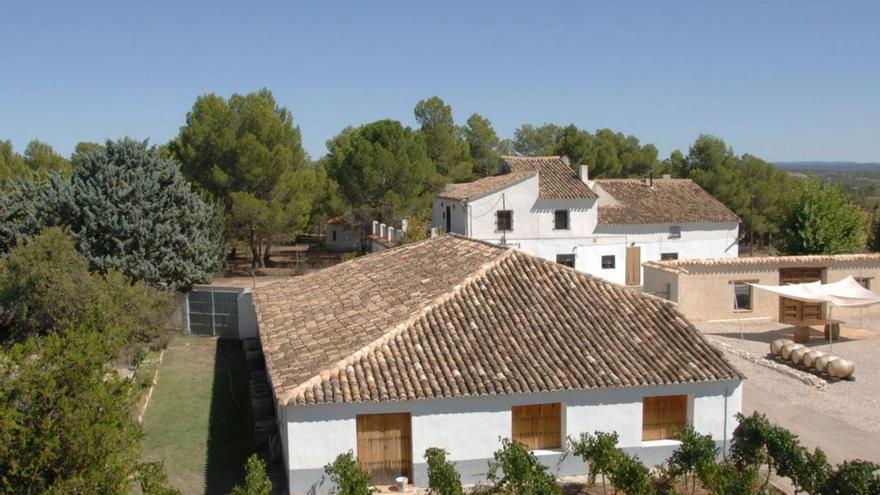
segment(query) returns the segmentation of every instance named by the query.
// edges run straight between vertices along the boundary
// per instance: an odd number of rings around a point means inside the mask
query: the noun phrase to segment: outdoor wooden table
[[[824,336],[827,341],[830,333],[830,340],[839,340],[840,336],[840,324],[845,323],[841,320],[835,319],[819,319],[815,320],[809,320],[789,321],[790,324],[794,325],[794,341],[797,343],[807,343],[810,339],[811,327],[821,325],[824,327]]]

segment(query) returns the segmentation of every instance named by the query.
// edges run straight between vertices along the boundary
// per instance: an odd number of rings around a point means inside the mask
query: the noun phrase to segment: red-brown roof
[[[654,179],[651,184],[644,179],[602,179],[595,182],[617,202],[613,205],[601,205],[601,199],[598,211],[598,224],[603,225],[670,224],[705,223],[740,223],[739,217],[698,185],[689,179]]]
[[[482,178],[471,182],[463,183],[455,183],[447,184],[444,190],[437,197],[459,201],[468,201],[503,188],[532,176],[538,172],[527,172],[525,173],[507,173],[499,175]]]
[[[740,375],[668,301],[634,292],[574,270],[518,251],[448,234],[361,258],[254,290],[260,336],[269,373],[278,402],[298,405],[471,396],[742,379]]]
[[[515,173],[524,173],[539,172],[539,199],[570,199],[597,198],[596,194],[583,182],[561,156],[541,156],[533,157],[501,156],[502,166]]]

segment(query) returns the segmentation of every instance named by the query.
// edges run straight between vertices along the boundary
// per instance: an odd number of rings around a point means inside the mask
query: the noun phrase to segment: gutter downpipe
[[[728,414],[728,388],[729,387],[725,386],[724,391],[724,415],[723,424],[722,455],[724,460],[728,459],[727,458],[727,435],[728,426],[727,428]]]

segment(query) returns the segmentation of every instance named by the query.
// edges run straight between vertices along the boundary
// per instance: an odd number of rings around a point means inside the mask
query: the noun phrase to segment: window
[[[555,210],[554,215],[554,230],[569,230],[569,210]]]
[[[678,253],[673,252],[669,252],[667,253],[661,253],[661,260],[677,260],[678,258]]]
[[[672,239],[676,239],[681,238],[681,227],[679,226],[670,226],[669,231],[669,238]]]
[[[687,408],[688,404],[687,395],[675,395],[671,396],[643,397],[643,422],[642,441],[673,439],[676,432],[687,425]]]
[[[496,227],[498,232],[513,231],[513,212],[510,210],[501,210],[496,212]]]
[[[558,254],[556,257],[556,262],[563,265],[573,268],[575,267],[575,254]]]
[[[752,310],[752,286],[742,280],[740,282],[733,282],[734,286],[735,299],[734,304],[735,302],[734,310]]]
[[[332,232],[332,241],[334,241],[334,243],[337,239],[337,232],[338,231],[334,230]]]
[[[545,449],[557,449],[562,447],[562,432],[561,409],[561,403],[552,403],[523,406],[513,406],[512,411],[512,439],[526,445],[530,450]]]
[[[864,288],[870,290],[871,288],[871,278],[860,278],[855,278],[855,280]]]
[[[602,269],[615,269],[615,255],[606,255],[601,257],[601,263]]]

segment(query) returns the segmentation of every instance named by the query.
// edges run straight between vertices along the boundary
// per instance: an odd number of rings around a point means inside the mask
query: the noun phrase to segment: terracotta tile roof
[[[596,198],[597,196],[578,176],[566,162],[559,156],[541,156],[533,157],[501,156],[502,166],[514,173],[526,173],[538,171],[539,175],[539,199],[569,199]]]
[[[690,179],[653,179],[653,186],[649,186],[643,179],[604,179],[596,181],[597,185],[617,201],[616,205],[599,205],[598,214],[598,224],[605,225],[664,224],[710,223],[739,223],[740,219],[729,209]]]
[[[404,400],[678,383],[743,378],[668,301],[634,292],[574,270],[518,251],[450,235],[359,258],[324,270],[254,290],[254,299],[267,366],[278,402],[298,405],[351,402]]]
[[[765,267],[772,268],[778,266],[813,266],[830,263],[861,263],[865,262],[880,263],[880,253],[865,253],[861,254],[815,255],[775,256],[698,259],[691,259],[660,261],[650,261],[643,263],[643,266],[673,273],[690,273],[688,269],[736,267]]]
[[[438,197],[448,199],[462,201],[468,201],[500,189],[535,175],[536,171],[521,173],[507,173],[494,176],[486,177],[467,183],[454,183],[448,184],[444,190],[438,194]]]
[[[375,242],[387,248],[391,248],[397,245],[397,241],[388,240],[387,238],[377,235],[370,235],[369,238],[371,242]]]

